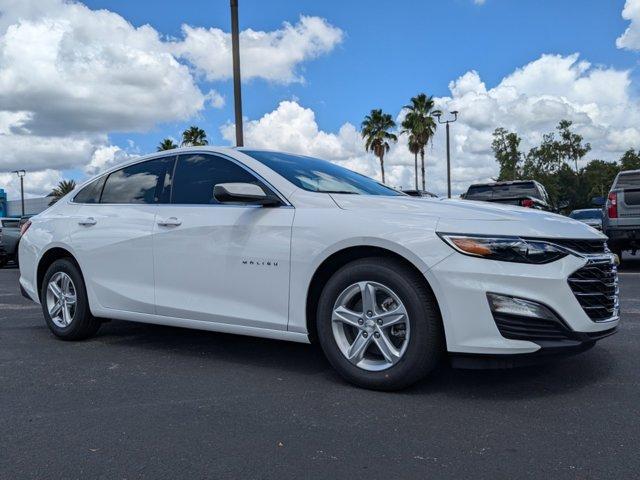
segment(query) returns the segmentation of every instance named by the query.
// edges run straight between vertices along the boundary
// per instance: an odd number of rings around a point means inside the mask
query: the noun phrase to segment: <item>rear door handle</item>
[[[79,225],[86,226],[92,226],[96,224],[98,222],[92,217],[88,217],[84,219],[83,219],[78,222]]]
[[[182,223],[178,218],[174,217],[168,217],[170,218],[158,220],[157,224],[160,226],[170,227],[174,226],[178,226]]]

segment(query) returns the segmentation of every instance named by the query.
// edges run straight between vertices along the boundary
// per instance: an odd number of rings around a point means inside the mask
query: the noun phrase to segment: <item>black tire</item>
[[[4,268],[4,267],[7,263],[8,260],[6,258],[2,258],[1,260],[0,258],[0,268]]]
[[[398,260],[382,257],[371,257],[354,261],[344,266],[331,277],[322,291],[317,310],[317,333],[320,344],[328,360],[341,376],[357,386],[379,390],[397,390],[405,388],[426,377],[438,364],[444,350],[444,336],[441,318],[435,297],[422,276]],[[349,361],[342,353],[333,335],[331,318],[335,303],[339,295],[348,287],[360,281],[378,282],[390,288],[401,300],[409,315],[410,334],[406,351],[398,362],[385,370],[371,371],[360,368]]]
[[[88,338],[95,335],[102,323],[91,314],[88,303],[85,284],[78,267],[72,260],[64,258],[55,261],[50,265],[45,274],[42,284],[40,296],[44,318],[51,332],[59,338],[65,340],[80,340]],[[71,279],[74,285],[76,294],[76,304],[72,319],[68,325],[64,327],[55,324],[48,311],[47,304],[47,287],[52,276],[59,272],[66,273]]]

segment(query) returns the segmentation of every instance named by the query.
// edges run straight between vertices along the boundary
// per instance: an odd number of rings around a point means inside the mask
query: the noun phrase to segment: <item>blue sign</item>
[[[6,204],[7,198],[6,193],[4,189],[0,188],[0,217],[4,217],[6,214],[7,208]]]

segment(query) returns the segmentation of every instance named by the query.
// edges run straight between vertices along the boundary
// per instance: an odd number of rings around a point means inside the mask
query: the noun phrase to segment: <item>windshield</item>
[[[380,183],[375,180],[327,161],[309,157],[283,153],[263,151],[241,150],[246,154],[259,161],[300,188],[308,191],[326,193],[339,193],[373,195],[395,196],[404,194]]]
[[[602,219],[602,211],[597,209],[593,209],[595,210],[590,210],[574,211],[570,214],[570,218],[581,220],[594,219]]]

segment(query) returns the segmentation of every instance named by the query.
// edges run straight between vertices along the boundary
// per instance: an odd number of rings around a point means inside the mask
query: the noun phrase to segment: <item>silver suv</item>
[[[603,231],[609,238],[608,243],[610,249],[621,257],[622,250],[631,250],[634,255],[640,246],[640,170],[622,171],[616,177],[607,198],[603,219]]]

